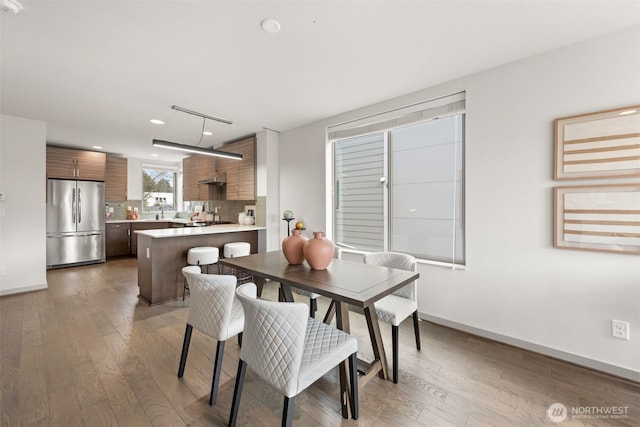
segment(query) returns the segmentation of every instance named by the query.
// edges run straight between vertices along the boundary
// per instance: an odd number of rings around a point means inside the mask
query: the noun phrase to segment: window
[[[162,210],[167,211],[171,211],[175,210],[176,191],[175,192],[176,173],[174,170],[166,169],[158,166],[154,167],[142,167],[143,182],[143,212],[153,212]]]
[[[334,143],[334,238],[336,243],[345,248],[363,252],[390,251],[409,253],[421,259],[463,266],[465,261],[464,246],[464,183],[463,178],[464,156],[464,93],[329,128],[329,138]]]

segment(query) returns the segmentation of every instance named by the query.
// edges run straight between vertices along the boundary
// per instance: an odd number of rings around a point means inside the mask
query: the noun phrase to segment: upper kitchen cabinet
[[[211,200],[210,185],[200,182],[201,180],[206,179],[215,174],[216,170],[216,158],[211,156],[203,155],[194,155],[183,159],[183,199],[188,201],[199,200]]]
[[[127,174],[128,162],[126,158],[111,155],[107,155],[106,158],[105,194],[105,201],[122,201],[127,200]]]
[[[221,151],[225,151],[242,154],[242,160],[237,160],[222,158],[217,158],[217,171],[226,173],[227,183],[226,188],[227,200],[255,200],[255,160],[256,140],[254,136],[248,138],[227,144],[219,148]]]
[[[86,151],[52,146],[47,146],[47,150],[46,166],[48,178],[75,179],[84,180],[105,181],[106,158],[106,154],[101,152]]]

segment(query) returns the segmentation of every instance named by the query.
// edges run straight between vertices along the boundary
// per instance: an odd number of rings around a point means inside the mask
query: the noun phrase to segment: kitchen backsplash
[[[201,206],[201,211],[213,213],[215,207],[218,207],[218,214],[221,221],[229,221],[237,224],[238,212],[244,212],[244,205],[254,205],[255,201],[198,201],[196,202],[186,202],[184,206],[188,206],[188,211],[175,212],[175,211],[164,212],[164,218],[173,218],[177,217],[188,218],[191,212],[195,211],[197,206]],[[126,210],[129,205],[133,209],[137,208],[140,215],[140,219],[153,219],[161,211],[147,212],[142,212],[142,200],[128,200],[126,201],[114,201],[106,202],[105,211],[105,218],[107,213],[112,210],[107,219],[112,220],[125,220],[127,215]]]

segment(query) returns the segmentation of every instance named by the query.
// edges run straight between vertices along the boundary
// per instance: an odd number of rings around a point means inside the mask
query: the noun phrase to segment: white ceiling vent
[[[11,13],[14,14],[18,14],[23,8],[22,4],[17,0],[1,0],[1,3],[2,11],[6,11]]]

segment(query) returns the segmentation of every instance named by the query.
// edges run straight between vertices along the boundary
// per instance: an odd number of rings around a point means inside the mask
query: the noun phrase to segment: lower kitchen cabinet
[[[111,257],[127,255],[137,255],[137,237],[136,230],[143,230],[169,228],[173,225],[171,221],[162,221],[140,222],[130,221],[132,222],[124,222],[106,223],[106,256]]]
[[[106,256],[110,257],[128,255],[131,253],[131,228],[130,223],[126,222],[120,223],[106,223]]]

